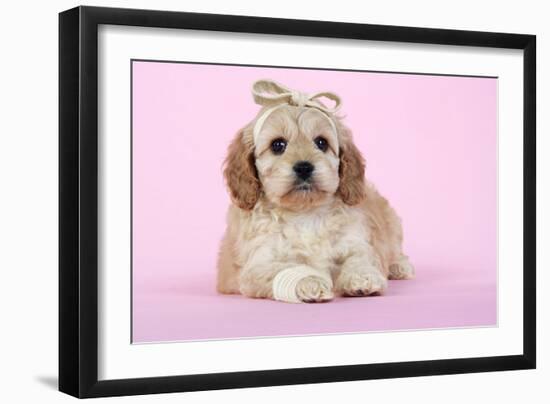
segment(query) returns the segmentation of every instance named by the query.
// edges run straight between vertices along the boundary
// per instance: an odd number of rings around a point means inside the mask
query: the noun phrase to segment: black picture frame
[[[79,398],[283,385],[495,371],[536,368],[536,178],[536,36],[528,35],[314,21],[145,10],[81,7],[59,13],[59,24],[59,390]],[[98,28],[100,24],[235,32],[432,44],[518,49],[523,50],[524,72],[523,83],[524,201],[523,322],[523,351],[521,355],[307,368],[113,380],[98,381],[98,141]]]

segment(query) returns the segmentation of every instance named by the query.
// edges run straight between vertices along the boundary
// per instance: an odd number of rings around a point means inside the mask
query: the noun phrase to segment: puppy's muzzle
[[[307,181],[311,176],[314,170],[314,165],[307,161],[300,161],[296,163],[292,166],[296,176],[300,179],[304,181]]]

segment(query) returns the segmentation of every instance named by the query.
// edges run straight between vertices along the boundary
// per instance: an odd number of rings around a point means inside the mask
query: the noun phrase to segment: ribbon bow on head
[[[252,92],[255,103],[268,108],[264,112],[257,120],[253,130],[254,138],[256,144],[258,135],[265,121],[273,111],[281,107],[287,105],[299,107],[315,108],[324,114],[329,120],[336,133],[336,127],[330,115],[336,113],[340,109],[341,103],[340,97],[333,93],[329,92],[321,92],[311,95],[291,89],[271,80],[257,80],[252,87]],[[319,101],[324,97],[334,102],[334,107],[328,107]]]

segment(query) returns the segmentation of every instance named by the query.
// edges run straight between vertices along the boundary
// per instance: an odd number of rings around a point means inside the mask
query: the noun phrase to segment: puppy
[[[365,178],[365,161],[353,142],[351,133],[336,114],[340,105],[340,98],[333,93],[303,94],[269,80],[260,80],[253,84],[253,98],[262,107],[255,119],[239,131],[229,147],[224,166],[224,174],[232,201],[227,218],[227,227],[219,252],[217,288],[219,292],[238,294],[256,298],[267,298],[292,303],[329,301],[335,296],[365,296],[383,293],[390,279],[408,279],[414,277],[414,270],[402,250],[402,231],[400,219],[389,204]],[[334,107],[327,107],[320,98],[332,99]]]

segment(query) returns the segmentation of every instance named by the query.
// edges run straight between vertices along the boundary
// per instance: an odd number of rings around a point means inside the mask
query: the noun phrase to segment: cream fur
[[[331,300],[335,294],[346,296],[363,296],[382,293],[387,288],[387,279],[408,279],[414,276],[414,269],[402,251],[402,232],[400,220],[391,206],[364,177],[364,164],[360,154],[353,144],[349,131],[334,114],[328,118],[325,114],[312,108],[285,105],[271,112],[254,140],[253,130],[256,119],[240,131],[230,147],[226,162],[225,173],[233,202],[228,211],[226,232],[221,244],[218,265],[218,290],[223,293],[240,293],[250,297],[275,299],[287,302],[319,302]],[[293,165],[304,159],[315,165],[311,189],[303,191],[297,188]],[[284,153],[278,156],[271,152],[270,145],[274,138],[284,138],[288,143]],[[329,149],[325,152],[318,149],[313,141],[320,134],[329,142]]]

